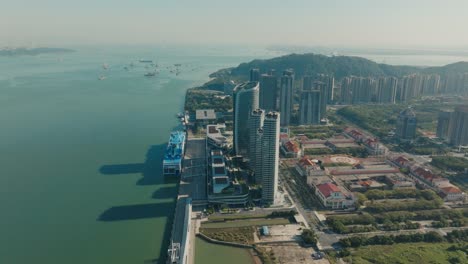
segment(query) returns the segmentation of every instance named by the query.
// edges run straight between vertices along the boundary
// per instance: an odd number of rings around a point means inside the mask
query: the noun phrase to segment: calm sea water
[[[178,124],[174,115],[182,109],[186,89],[207,81],[209,73],[223,67],[234,66],[241,62],[269,55],[255,50],[236,50],[232,48],[204,49],[197,47],[154,47],[96,48],[84,47],[71,54],[12,57],[0,57],[0,263],[152,263],[161,261],[160,256],[165,255],[170,221],[172,217],[177,188],[175,182],[165,182],[161,175],[161,158],[169,133]],[[155,79],[143,76],[148,70],[138,59],[152,59],[160,65],[161,72]],[[166,68],[181,62],[182,73],[177,77]],[[124,70],[133,61],[136,67]],[[106,80],[97,80],[100,75],[106,76]],[[104,63],[109,65],[107,71],[102,67]]]

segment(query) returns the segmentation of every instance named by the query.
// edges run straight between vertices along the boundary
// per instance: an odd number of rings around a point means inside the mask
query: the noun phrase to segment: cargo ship
[[[171,133],[170,137],[165,153],[163,160],[163,176],[179,176],[182,171],[182,163],[184,156],[186,134],[182,131],[175,131]]]

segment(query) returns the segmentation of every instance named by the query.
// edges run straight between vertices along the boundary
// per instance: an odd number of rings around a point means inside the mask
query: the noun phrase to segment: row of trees
[[[327,220],[327,224],[334,232],[342,234],[356,233],[371,232],[379,230],[386,231],[406,230],[411,229],[416,229],[420,228],[420,224],[407,221],[403,223],[398,222],[394,222],[387,220],[381,224],[377,224],[376,222],[371,220],[367,221],[360,222],[360,225],[346,225],[339,220]],[[364,223],[370,223],[371,224],[361,224]]]
[[[467,167],[468,169],[468,161],[464,158],[459,157],[441,156],[433,156],[432,159],[431,164],[443,170],[450,170],[458,172],[463,172]]]
[[[433,200],[438,198],[437,194],[431,190],[425,190],[401,189],[394,190],[370,190],[364,193],[368,200],[391,199],[395,199],[414,198],[418,199]]]
[[[419,221],[426,220],[436,220],[434,221],[450,220],[454,221],[456,220],[460,220],[468,216],[468,209],[441,209],[439,210],[427,210],[410,212],[408,211],[401,211],[389,212],[373,215],[366,213],[350,215],[330,216],[327,219],[327,223],[333,221],[339,221],[346,225],[356,225],[358,224],[367,225],[376,223],[381,224],[385,223],[386,221],[397,222],[405,222],[409,220]]]
[[[421,199],[416,201],[394,202],[385,202],[372,203],[366,206],[365,210],[372,213],[379,213],[393,211],[404,211],[427,210],[440,208],[443,203],[443,201],[439,198],[433,200],[429,200]]]
[[[357,236],[340,239],[340,243],[341,243],[343,247],[357,247],[369,245],[391,245],[397,243],[406,243],[421,242],[436,243],[441,242],[446,239],[438,233],[433,231],[424,234],[420,233],[412,234],[390,235],[382,235],[370,237]]]
[[[397,243],[411,243],[418,242],[437,243],[441,242],[446,241],[453,243],[462,242],[468,242],[468,228],[463,230],[455,230],[451,232],[447,233],[447,235],[443,236],[438,233],[434,231],[429,232],[424,234],[420,233],[411,234],[391,235],[386,236],[384,235],[369,237],[358,236],[345,238],[341,239],[340,242],[343,247],[357,247],[369,245],[389,245]]]

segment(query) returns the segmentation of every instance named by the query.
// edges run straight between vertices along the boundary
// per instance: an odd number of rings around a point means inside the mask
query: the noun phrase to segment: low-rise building
[[[207,139],[207,144],[212,147],[219,148],[226,148],[230,146],[231,145],[231,141],[227,136],[223,135],[223,132],[226,127],[224,124],[219,124],[215,125],[207,125],[206,133]]]
[[[465,198],[465,194],[457,187],[452,185],[444,187],[443,187],[439,189],[441,197],[446,201],[459,201],[464,199]]]
[[[195,115],[195,119],[197,123],[204,125],[209,124],[213,124],[217,119],[214,109],[203,109],[199,110],[196,110]]]
[[[304,157],[296,164],[295,168],[298,173],[302,176],[306,177],[313,176],[318,176],[325,175],[325,171],[321,169],[321,168],[318,163],[318,160],[312,160],[308,157]]]
[[[325,207],[333,209],[341,209],[352,208],[355,206],[355,202],[354,195],[346,190],[345,191],[343,187],[339,187],[333,183],[323,183],[325,184],[320,184],[316,186],[315,190],[315,194],[320,200]]]
[[[288,157],[289,158],[299,158],[302,154],[301,148],[297,142],[292,140],[290,140],[281,145],[281,150],[284,156]]]

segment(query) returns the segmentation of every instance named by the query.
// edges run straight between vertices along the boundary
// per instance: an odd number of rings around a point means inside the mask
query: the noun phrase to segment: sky
[[[28,45],[32,44],[42,46],[110,44],[198,44],[285,45],[396,48],[468,48],[468,0],[462,0],[304,0],[172,0],[0,0],[0,46]]]

